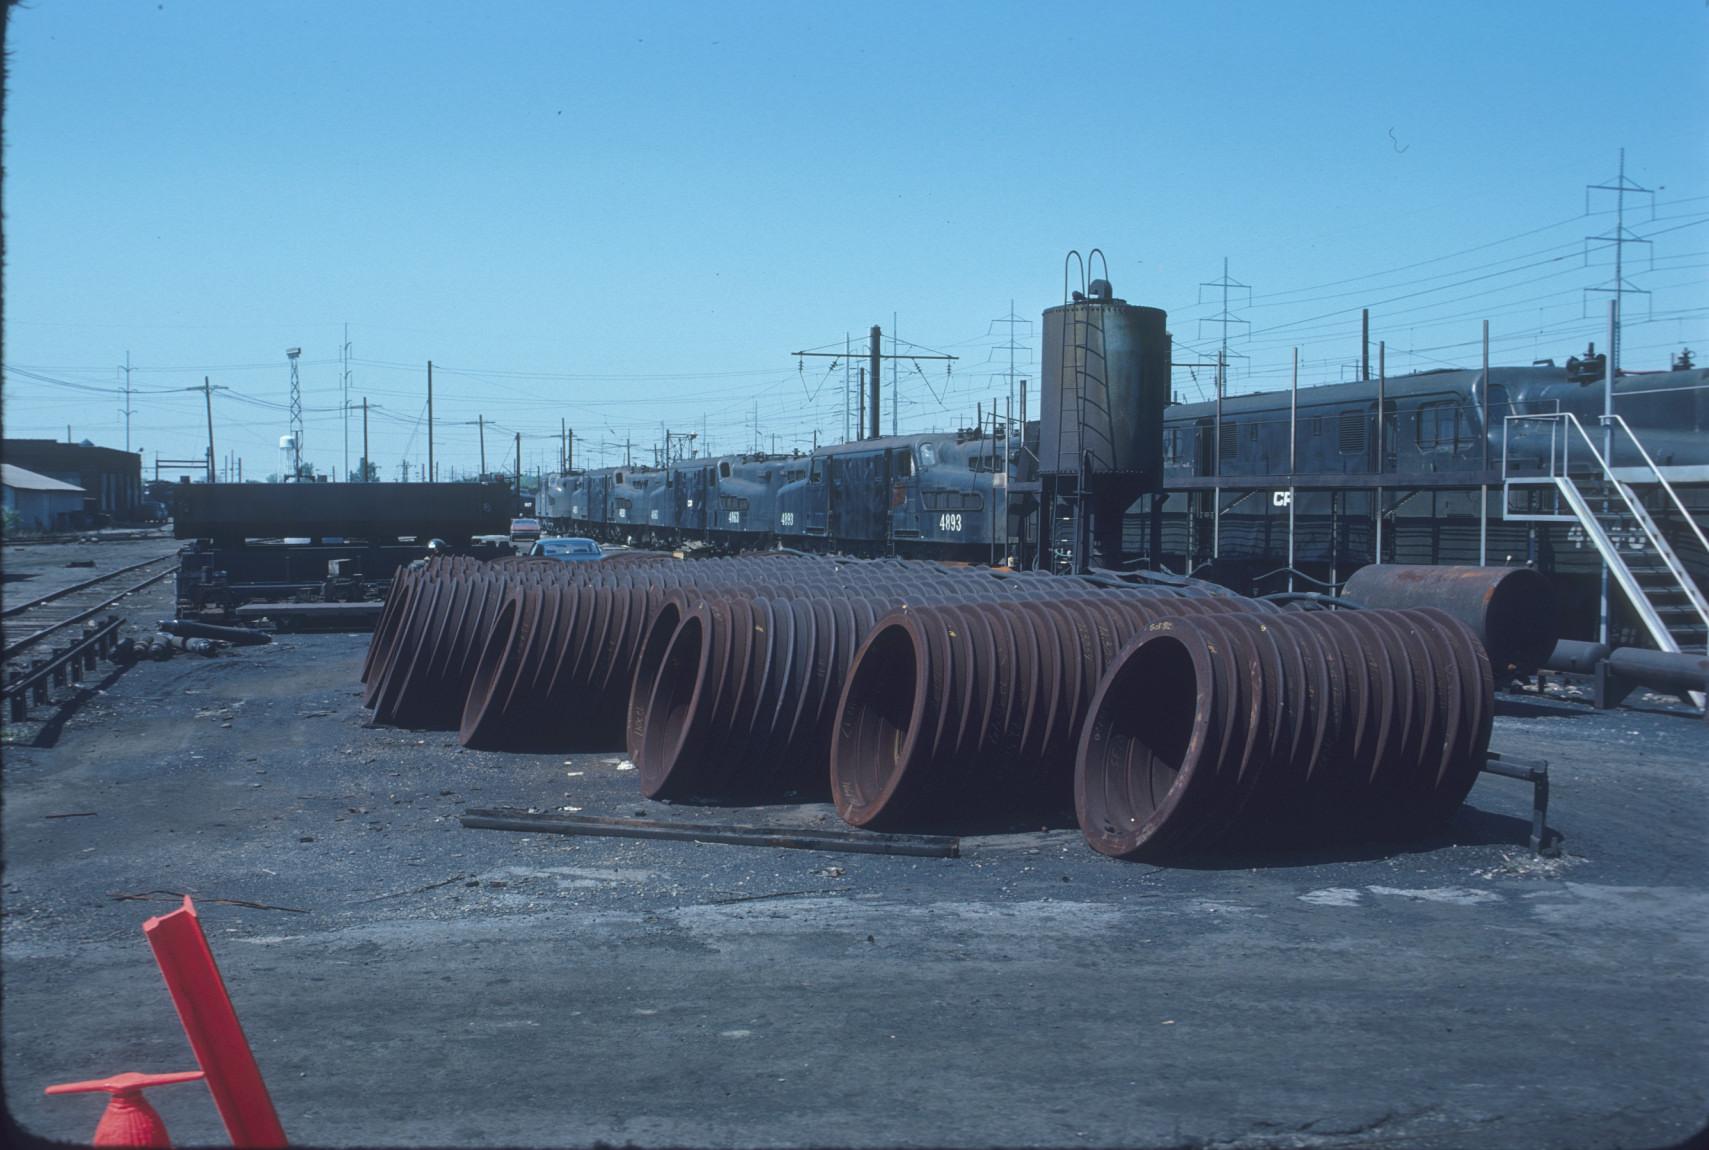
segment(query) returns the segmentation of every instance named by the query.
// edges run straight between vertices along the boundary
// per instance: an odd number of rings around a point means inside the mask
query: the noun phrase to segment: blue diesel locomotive
[[[757,453],[679,460],[666,465],[579,469],[548,477],[535,509],[551,530],[650,547],[675,547],[694,542],[732,551],[780,546],[857,555],[894,555],[985,562],[1004,559],[1001,542],[1015,534],[1007,526],[1032,506],[1023,495],[1011,496],[1011,487],[1031,480],[1031,454],[1023,450],[1020,435],[1005,435],[998,429],[872,438],[790,454]]]

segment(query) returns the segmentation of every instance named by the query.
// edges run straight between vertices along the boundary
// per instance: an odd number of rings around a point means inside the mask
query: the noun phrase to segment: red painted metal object
[[[285,1147],[286,1137],[212,955],[189,896],[179,910],[147,920],[143,926],[182,1023],[234,1147],[238,1150]]]
[[[143,1096],[142,1090],[148,1087],[200,1080],[204,1078],[202,1070],[159,1074],[125,1073],[101,1079],[51,1085],[45,1088],[45,1094],[56,1095],[105,1091],[110,1095],[110,1101],[98,1124],[91,1144],[97,1146],[171,1148],[164,1121]]]

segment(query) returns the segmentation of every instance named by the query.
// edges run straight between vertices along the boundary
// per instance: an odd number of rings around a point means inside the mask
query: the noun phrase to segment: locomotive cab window
[[[1452,401],[1425,404],[1418,410],[1416,440],[1419,448],[1426,449],[1444,446],[1453,447],[1457,440],[1457,423],[1458,405]]]
[[[893,457],[893,464],[896,477],[901,478],[910,477],[913,473],[913,457],[908,448],[896,448],[892,453]]]
[[[731,468],[728,461],[721,461],[718,466],[719,473],[719,477],[723,479],[728,479],[731,475]]]
[[[929,469],[937,464],[935,444],[921,442],[917,447],[919,462],[921,469]]]
[[[811,463],[809,475],[810,482],[817,483],[822,482],[823,476],[821,461],[817,458],[814,458]]]

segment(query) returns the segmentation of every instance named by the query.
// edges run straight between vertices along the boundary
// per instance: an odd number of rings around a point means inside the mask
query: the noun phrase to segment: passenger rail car
[[[863,555],[893,555],[989,561],[1013,533],[1005,519],[1020,515],[1024,501],[1008,499],[1011,483],[1032,477],[1018,436],[965,431],[880,437],[783,455],[759,453],[684,460],[662,467],[620,467],[577,470],[549,477],[537,511],[553,530],[654,547],[697,542],[732,550],[780,546]]]
[[[1292,419],[1288,391],[1224,397],[1219,420],[1214,401],[1170,406],[1165,415],[1165,497],[1155,529],[1144,499],[1129,512],[1124,533],[1125,551],[1177,572],[1197,570],[1243,591],[1277,591],[1286,581],[1291,503],[1294,570],[1328,583],[1375,559],[1380,533],[1383,562],[1475,565],[1479,560],[1481,487],[1487,485],[1486,551],[1490,563],[1531,563],[1561,579],[1579,631],[1601,566],[1594,548],[1577,525],[1506,520],[1502,517],[1502,461],[1514,476],[1544,475],[1570,439],[1572,460],[1590,462],[1586,443],[1560,416],[1569,413],[1601,451],[1604,386],[1598,366],[1571,361],[1566,369],[1550,365],[1490,369],[1487,388],[1481,371],[1449,370],[1299,389]],[[1682,358],[1673,371],[1619,375],[1612,405],[1700,525],[1709,519],[1709,373]],[[1709,585],[1709,565],[1636,449],[1623,437],[1616,437],[1612,466],[1636,490],[1701,587]],[[1290,425],[1294,458],[1290,479]]]

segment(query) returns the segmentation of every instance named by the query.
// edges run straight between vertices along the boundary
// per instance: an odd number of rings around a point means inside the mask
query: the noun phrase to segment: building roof
[[[78,486],[48,477],[11,464],[0,463],[0,484],[13,489],[84,494],[84,489]]]

